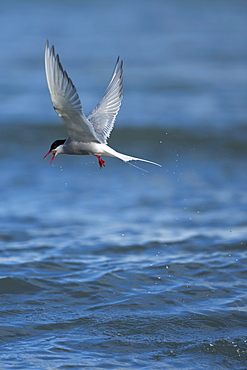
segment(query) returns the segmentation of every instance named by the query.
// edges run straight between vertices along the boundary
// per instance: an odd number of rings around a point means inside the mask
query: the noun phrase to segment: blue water
[[[247,23],[247,5],[245,1],[160,1],[133,0],[117,1],[10,1],[0,3],[0,82],[0,124],[1,134],[0,167],[1,176],[0,189],[0,365],[1,369],[197,369],[247,369],[247,301],[246,297],[247,259],[247,174],[246,167],[247,145],[247,50],[246,45]],[[64,66],[77,87],[86,115],[98,103],[108,82],[118,55],[124,60],[124,100],[109,144],[121,152],[161,163],[163,168],[141,164],[145,172],[113,158],[106,158],[106,167],[100,170],[96,158],[89,156],[58,156],[51,167],[43,157],[54,140],[66,138],[67,134],[51,105],[44,72],[44,50],[46,39],[54,44]]]

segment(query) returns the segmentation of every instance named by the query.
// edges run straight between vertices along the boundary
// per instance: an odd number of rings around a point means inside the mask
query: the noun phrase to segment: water
[[[213,1],[155,1],[60,1],[1,2],[1,55],[0,59],[1,101],[0,117],[1,133],[0,168],[1,173],[0,242],[0,292],[1,296],[0,363],[2,369],[65,369],[70,368],[127,369],[243,369],[247,368],[246,301],[246,255],[247,233],[246,157],[247,151],[246,100],[247,96],[246,1]],[[43,158],[53,140],[67,136],[51,105],[44,75],[43,55],[46,38],[55,45],[80,94],[85,113],[89,112],[99,100],[110,77],[117,55],[124,59],[124,100],[109,144],[116,150],[162,163],[162,169],[143,163],[144,172],[112,158],[106,158],[106,167],[100,170],[95,157],[58,156],[51,167]]]

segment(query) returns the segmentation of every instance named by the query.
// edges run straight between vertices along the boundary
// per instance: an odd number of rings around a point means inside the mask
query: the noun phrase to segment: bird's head
[[[52,143],[50,148],[48,152],[46,154],[43,159],[45,159],[48,155],[52,153],[52,157],[50,161],[50,164],[52,164],[52,163],[55,158],[58,153],[59,155],[58,147],[59,147],[65,143],[66,139],[62,139],[64,140],[57,140]]]

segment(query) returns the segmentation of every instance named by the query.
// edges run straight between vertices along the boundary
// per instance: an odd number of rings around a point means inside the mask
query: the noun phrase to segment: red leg
[[[103,166],[105,166],[105,162],[102,158],[101,160],[101,157],[98,155],[95,156],[98,158],[99,165],[101,169]]]

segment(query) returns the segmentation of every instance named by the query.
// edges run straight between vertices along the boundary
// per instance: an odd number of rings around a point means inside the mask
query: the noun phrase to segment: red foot
[[[105,166],[105,161],[102,159],[101,159],[99,155],[96,155],[96,156],[98,159],[99,165],[101,169],[103,166]]]

